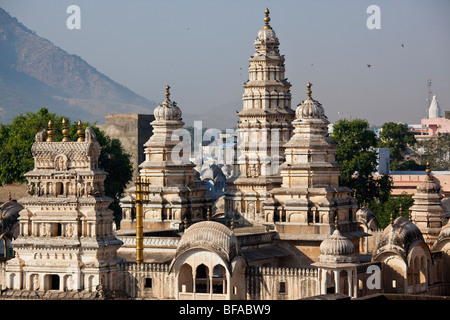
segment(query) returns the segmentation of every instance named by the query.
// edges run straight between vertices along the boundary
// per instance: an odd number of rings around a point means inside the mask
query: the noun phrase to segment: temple
[[[441,188],[432,178],[428,167],[426,180],[418,186],[410,218],[392,216],[386,229],[380,228],[373,212],[364,204],[359,208],[348,187],[339,185],[339,164],[335,161],[336,145],[328,135],[329,122],[322,104],[313,98],[311,82],[306,83],[306,99],[291,110],[291,85],[285,77],[284,58],[278,51],[279,41],[270,24],[269,10],[266,8],[263,27],[255,40],[255,53],[249,60],[249,80],[244,84],[243,108],[238,114],[238,139],[234,169],[224,196],[224,210],[213,215],[214,199],[208,195],[188,154],[191,149],[190,137],[183,128],[182,110],[170,97],[173,93],[167,84],[164,100],[154,109],[153,134],[144,145],[144,160],[140,163],[134,186],[121,201],[123,215],[120,230],[114,228],[112,211],[108,207],[113,200],[105,195],[104,181],[107,175],[99,166],[100,147],[93,129],[79,125],[77,141],[69,141],[67,123],[63,123],[63,142],[54,141],[53,124],[36,134],[36,140],[31,149],[35,168],[27,173],[28,195],[17,202],[11,200],[0,207],[0,235],[3,240],[4,256],[0,262],[0,299],[109,299],[260,300],[326,299],[336,294],[353,300],[382,294],[426,296],[450,296],[450,226],[442,204]],[[6,250],[12,243],[13,253]]]

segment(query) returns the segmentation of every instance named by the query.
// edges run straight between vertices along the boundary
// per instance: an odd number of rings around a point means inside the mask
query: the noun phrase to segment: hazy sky
[[[426,116],[428,90],[427,79],[432,79],[432,91],[436,94],[442,110],[450,110],[450,0],[388,0],[353,0],[332,1],[268,0],[163,0],[0,0],[0,6],[29,28],[69,53],[78,55],[101,72],[146,98],[159,102],[163,101],[165,84],[171,84],[172,97],[185,112],[198,113],[224,105],[236,105],[229,112],[242,109],[243,84],[248,78],[248,59],[254,52],[253,42],[263,25],[264,11],[267,6],[270,10],[271,24],[280,41],[280,52],[286,56],[286,75],[292,84],[293,108],[306,98],[306,82],[313,82],[312,97],[321,102],[329,119],[333,122],[342,117],[365,118],[372,124],[382,124],[389,121],[411,123],[420,123],[420,119]],[[69,30],[65,24],[69,16],[65,11],[73,3],[81,8],[81,30]],[[381,11],[380,29],[368,29],[366,21],[372,15],[366,12],[369,5],[378,5]]]

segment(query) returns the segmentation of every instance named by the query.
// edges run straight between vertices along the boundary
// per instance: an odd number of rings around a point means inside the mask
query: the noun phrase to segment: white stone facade
[[[18,200],[24,208],[19,215],[20,228],[18,237],[14,242],[15,257],[6,263],[5,285],[10,289],[41,291],[53,290],[60,291],[96,291],[100,285],[105,289],[114,287],[115,274],[119,260],[116,253],[122,242],[115,237],[113,227],[113,215],[108,206],[113,200],[104,195],[104,183],[107,173],[98,168],[98,158],[100,154],[100,146],[96,140],[94,131],[87,127],[84,141],[74,142],[55,142],[45,141],[46,131],[36,134],[36,141],[31,148],[35,163],[34,169],[27,173],[29,196]]]

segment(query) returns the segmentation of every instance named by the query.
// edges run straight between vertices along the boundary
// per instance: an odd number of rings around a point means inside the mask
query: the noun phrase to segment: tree
[[[378,222],[380,228],[385,228],[390,222],[391,213],[394,220],[401,215],[405,217],[409,218],[409,209],[413,206],[414,202],[413,196],[403,192],[400,196],[390,196],[387,201],[383,202],[375,200],[371,201],[368,206],[375,216]]]
[[[417,152],[415,153],[422,154],[421,159],[422,164],[428,161],[432,170],[439,171],[439,170],[446,171],[450,170],[450,133],[439,133],[430,138],[422,140],[416,143]]]
[[[346,186],[354,190],[354,195],[359,204],[377,199],[383,202],[388,199],[392,186],[392,181],[389,175],[377,176],[376,178],[373,173],[376,171],[377,163],[377,156],[375,148],[377,142],[375,133],[369,129],[368,121],[361,119],[350,120],[344,119],[335,123],[331,137],[337,144],[336,155],[336,161],[341,165],[339,182],[341,186]]]
[[[31,147],[35,140],[36,133],[48,127],[49,120],[53,121],[54,141],[62,141],[62,120],[64,117],[69,125],[69,136],[72,142],[79,138],[76,132],[78,129],[77,122],[70,123],[70,120],[66,117],[49,112],[47,108],[42,108],[36,113],[29,112],[25,114],[20,114],[8,125],[0,124],[0,184],[9,184],[15,182],[22,183],[26,181],[24,174],[33,169],[34,161],[31,152]],[[101,147],[101,153],[99,157],[99,167],[109,173],[105,181],[105,194],[114,200],[110,207],[114,212],[115,217],[117,222],[121,215],[121,211],[119,205],[119,199],[123,195],[126,185],[132,178],[132,165],[130,160],[131,156],[125,152],[119,140],[117,139],[111,139],[107,136],[97,126],[87,123],[83,123],[84,129],[88,126],[92,128]]]
[[[379,148],[389,148],[390,152],[390,158],[391,162],[390,164],[391,170],[408,169],[409,165],[413,167],[413,169],[418,168],[413,163],[409,162],[405,163],[405,152],[408,146],[413,146],[417,143],[413,133],[409,131],[406,125],[401,123],[388,122],[383,124],[377,144]]]

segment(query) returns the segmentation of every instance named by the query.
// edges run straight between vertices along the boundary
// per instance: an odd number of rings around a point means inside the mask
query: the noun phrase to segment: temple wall
[[[319,294],[319,279],[317,269],[282,268],[246,267],[247,300],[291,300],[304,298],[314,296]]]

